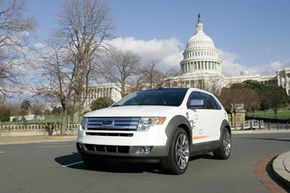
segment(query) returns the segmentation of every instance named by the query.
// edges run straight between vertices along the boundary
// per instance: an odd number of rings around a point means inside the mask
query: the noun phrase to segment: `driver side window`
[[[196,107],[191,107],[191,101],[194,100],[203,100],[203,103],[205,102],[204,99],[205,100],[201,93],[197,91],[193,91],[190,95],[188,99],[187,104],[188,108],[204,109],[204,107],[205,109],[204,104],[200,105]]]

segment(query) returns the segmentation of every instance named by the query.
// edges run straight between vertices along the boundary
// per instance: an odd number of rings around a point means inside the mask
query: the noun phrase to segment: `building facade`
[[[95,100],[102,97],[108,97],[112,99],[113,101],[117,101],[122,98],[121,97],[120,89],[120,85],[116,83],[103,83],[105,84],[100,84],[90,85],[88,89],[88,94],[85,101],[84,106],[86,108],[90,107],[91,103]],[[83,98],[85,98],[84,95]]]
[[[290,66],[289,68],[281,69],[280,68],[277,72],[277,82],[278,86],[282,86],[286,91],[289,96],[290,94]]]

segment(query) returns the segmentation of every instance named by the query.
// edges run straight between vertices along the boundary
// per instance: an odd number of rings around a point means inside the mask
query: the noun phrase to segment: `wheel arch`
[[[192,132],[190,128],[189,129],[188,125],[184,124],[180,124],[179,126],[178,124],[178,127],[183,128],[187,134],[191,145],[192,142],[192,138],[191,135],[192,137]]]
[[[221,126],[220,127],[220,140],[222,136],[222,134],[224,129],[227,129],[231,135],[231,128],[229,123],[225,118],[222,122]]]
[[[222,125],[221,123],[220,133],[219,144],[217,148],[213,151],[214,155],[217,159],[221,159],[223,160],[228,159],[230,155],[232,150],[231,149],[232,148],[230,144],[230,149],[228,155],[226,152],[227,152],[226,148],[224,144],[224,135],[228,130],[230,137],[229,135],[230,139],[229,143],[231,143],[231,130],[229,122],[227,120],[223,120]]]
[[[167,136],[167,140],[166,145],[167,152],[168,154],[169,147],[172,141],[173,135],[177,128],[181,128],[185,130],[185,131],[188,135],[188,137],[191,145],[192,141],[192,131],[190,123],[187,118],[181,115],[177,115],[173,117],[168,124],[165,131]]]

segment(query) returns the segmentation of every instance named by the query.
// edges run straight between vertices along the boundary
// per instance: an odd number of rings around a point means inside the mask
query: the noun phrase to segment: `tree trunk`
[[[67,120],[68,114],[67,109],[66,107],[63,111],[62,120],[61,135],[65,135],[67,130]]]
[[[61,135],[65,135],[67,128],[67,120],[68,112],[67,107],[65,102],[63,102],[61,103],[62,107],[62,120],[61,131]]]
[[[122,82],[121,85],[121,95],[123,98],[126,94],[125,83]]]
[[[73,123],[78,123],[80,122],[81,108],[82,110],[81,101],[81,95],[79,94],[75,94],[75,99],[73,108],[74,110],[73,119]]]

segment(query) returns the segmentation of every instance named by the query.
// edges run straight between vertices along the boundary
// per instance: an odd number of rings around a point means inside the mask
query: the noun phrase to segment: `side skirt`
[[[220,141],[218,140],[214,141],[208,142],[203,142],[195,144],[192,144],[190,148],[190,156],[195,156],[211,152],[218,148],[220,144]]]

